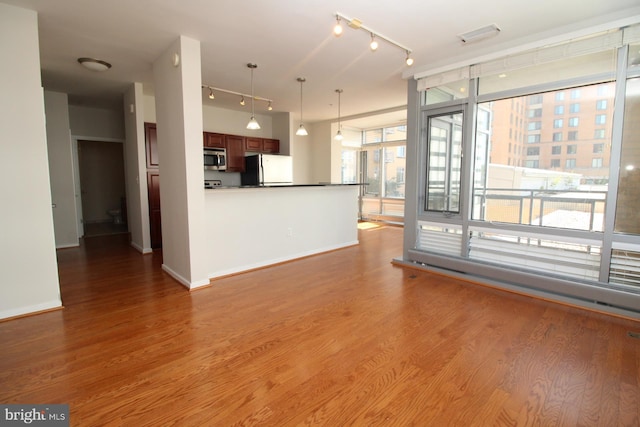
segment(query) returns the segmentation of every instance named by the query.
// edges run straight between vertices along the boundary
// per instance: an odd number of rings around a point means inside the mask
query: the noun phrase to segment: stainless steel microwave
[[[227,167],[226,150],[225,148],[204,148],[204,170],[212,170],[225,171]]]

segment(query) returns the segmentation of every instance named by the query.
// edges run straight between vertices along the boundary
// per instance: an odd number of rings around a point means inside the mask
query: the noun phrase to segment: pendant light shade
[[[255,96],[254,98],[253,77],[253,72],[256,67],[257,69],[257,64],[248,63],[247,66],[251,71],[251,116],[250,120],[247,125],[247,129],[252,130],[256,130],[260,129],[260,125],[256,120],[254,116],[254,102]],[[244,102],[244,96],[243,99]]]
[[[338,130],[334,139],[340,141],[344,138],[343,137],[341,130],[341,93],[344,91],[341,89],[336,89],[335,92],[338,93]]]
[[[303,93],[302,88],[303,84],[306,80],[306,79],[302,77],[298,77],[297,80],[300,84],[300,96],[301,102],[300,100],[301,121],[300,125],[297,131],[296,130],[296,135],[301,136],[305,136],[309,135],[303,124]]]

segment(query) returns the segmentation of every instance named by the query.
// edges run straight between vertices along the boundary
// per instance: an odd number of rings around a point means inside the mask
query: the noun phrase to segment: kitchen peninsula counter
[[[206,237],[208,243],[207,260],[210,280],[224,276],[358,244],[357,230],[359,184],[321,184],[262,186],[216,187],[205,190],[205,207],[207,216]]]

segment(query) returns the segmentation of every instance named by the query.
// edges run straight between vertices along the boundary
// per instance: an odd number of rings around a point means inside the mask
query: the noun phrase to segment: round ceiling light
[[[88,58],[84,57],[82,58],[78,58],[77,61],[86,68],[93,71],[105,71],[111,68],[111,64],[107,62],[92,58]]]

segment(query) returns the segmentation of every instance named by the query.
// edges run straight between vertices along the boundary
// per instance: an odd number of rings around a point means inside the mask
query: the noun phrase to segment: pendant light
[[[249,122],[247,125],[247,129],[254,130],[260,130],[260,125],[256,120],[254,116],[254,101],[253,76],[253,72],[257,65],[252,63],[248,63],[247,66],[251,71],[251,117]]]
[[[309,135],[303,124],[303,112],[302,105],[303,97],[302,86],[306,79],[302,77],[298,77],[296,81],[300,82],[300,96],[301,102],[300,100],[301,121],[300,125],[297,131],[296,130],[296,135],[301,136],[305,136]]]
[[[341,141],[343,138],[343,136],[341,132],[341,93],[344,91],[341,89],[336,89],[335,92],[338,93],[338,130],[335,136],[335,140]]]

